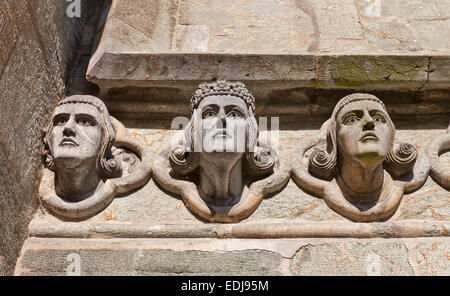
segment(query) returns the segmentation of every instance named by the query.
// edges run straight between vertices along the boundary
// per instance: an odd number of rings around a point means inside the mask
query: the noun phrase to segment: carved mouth
[[[213,137],[216,138],[223,138],[230,137],[230,136],[226,129],[220,129],[215,132]]]
[[[369,141],[379,141],[379,139],[375,133],[373,132],[366,132],[368,133],[364,133],[362,137],[358,140],[362,142]]]
[[[61,141],[60,146],[79,146],[74,140],[66,138],[65,138]]]

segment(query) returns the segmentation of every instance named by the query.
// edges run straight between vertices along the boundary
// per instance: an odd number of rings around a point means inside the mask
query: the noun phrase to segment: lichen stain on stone
[[[103,215],[104,220],[107,221],[117,221],[116,208],[114,207],[112,208],[108,208],[104,214]]]
[[[390,57],[379,58],[375,57],[359,56],[353,56],[349,57],[345,56],[341,56],[332,61],[331,61],[335,66],[331,71],[331,76],[339,86],[358,86],[361,82],[382,81],[389,83],[389,81],[413,81],[417,79],[421,70],[423,70],[422,67],[413,67],[414,63],[414,60],[406,58]],[[371,67],[370,70],[367,65],[370,63]],[[386,80],[386,76],[388,76],[389,80]]]

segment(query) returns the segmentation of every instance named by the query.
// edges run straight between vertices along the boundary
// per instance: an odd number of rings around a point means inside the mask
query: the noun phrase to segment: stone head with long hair
[[[329,120],[324,123],[321,129],[320,136],[314,140],[312,144],[302,151],[300,165],[294,169],[293,179],[302,188],[323,198],[328,205],[338,213],[354,221],[368,222],[384,220],[392,216],[399,204],[404,191],[411,191],[417,189],[425,182],[429,167],[427,160],[422,157],[418,165],[419,154],[413,145],[406,143],[395,144],[395,137],[396,129],[383,102],[374,95],[362,93],[355,93],[342,98],[335,107]]]
[[[44,138],[44,162],[46,167],[55,173],[55,189],[57,194],[66,199],[74,201],[82,200],[93,193],[100,183],[106,179],[120,177],[122,173],[121,162],[115,160],[111,151],[115,138],[115,132],[112,126],[107,108],[103,102],[98,98],[86,95],[74,95],[63,100],[58,103],[53,113],[52,118],[46,130]]]
[[[155,169],[154,179],[171,192],[182,195],[186,205],[195,215],[212,222],[225,222],[238,221],[250,215],[260,203],[263,197],[262,188],[267,180],[272,176],[277,169],[278,159],[277,152],[266,143],[260,142],[258,126],[255,116],[255,98],[242,82],[215,81],[208,83],[202,83],[191,98],[191,118],[180,138],[168,154],[166,164],[161,163],[162,170]],[[280,178],[280,184],[288,180],[288,173],[286,178]],[[281,189],[276,184],[273,190]],[[254,192],[257,198],[250,198]],[[175,179],[185,181],[176,183]],[[170,175],[166,172],[170,169]]]

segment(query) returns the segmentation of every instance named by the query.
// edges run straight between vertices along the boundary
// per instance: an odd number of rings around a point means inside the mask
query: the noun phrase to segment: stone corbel
[[[115,136],[111,148],[111,156],[115,162],[114,166],[121,166],[121,171],[120,175],[104,179],[93,193],[78,201],[60,197],[56,193],[55,185],[57,168],[54,163],[57,160],[51,159],[52,164],[50,169],[44,169],[44,173],[39,192],[39,196],[41,203],[45,209],[55,216],[63,220],[78,221],[89,219],[103,210],[110,204],[117,195],[124,194],[144,186],[150,178],[152,157],[150,151],[140,142],[129,135],[126,128],[116,119],[103,111],[106,118],[109,118],[109,128],[113,129]],[[87,99],[83,98],[79,99],[91,103],[93,100],[99,102],[99,99],[91,97]],[[47,157],[50,152],[47,150],[44,155]],[[48,143],[46,142],[46,147],[48,150]],[[66,104],[74,103],[69,101]],[[103,103],[96,103],[99,105]]]
[[[411,144],[403,143],[391,143],[392,147],[385,160],[380,164],[383,168],[383,172],[379,176],[382,180],[378,193],[367,192],[361,193],[354,192],[352,199],[343,192],[342,188],[346,182],[336,180],[340,177],[341,163],[338,159],[342,153],[337,151],[338,147],[336,137],[336,121],[337,113],[347,104],[366,100],[371,102],[375,102],[375,106],[383,110],[386,117],[386,123],[391,126],[391,142],[395,136],[395,127],[390,119],[382,102],[372,95],[362,94],[354,94],[341,100],[336,107],[331,118],[323,124],[317,137],[305,144],[293,166],[292,177],[295,183],[304,190],[323,199],[330,208],[339,214],[355,222],[367,222],[384,221],[390,218],[396,211],[401,201],[403,194],[414,191],[421,187],[426,181],[430,167],[429,161],[425,152],[416,150]],[[379,145],[382,145],[381,136],[379,135]]]
[[[253,96],[245,87],[243,83],[235,82],[218,81],[210,83],[202,83],[191,99],[192,118],[185,130],[174,137],[171,147],[167,147],[157,156],[153,166],[153,178],[161,187],[177,196],[181,197],[187,209],[196,216],[208,222],[237,222],[247,218],[255,211],[264,198],[282,189],[289,180],[290,176],[290,169],[280,167],[278,153],[259,138],[259,132],[257,122],[254,115],[255,107],[255,100]],[[232,142],[233,151],[224,151],[224,147]],[[235,134],[239,131],[244,132],[246,138],[240,138]],[[243,139],[241,144],[245,142],[240,151],[238,142]],[[205,148],[211,144],[211,151]],[[220,125],[224,121],[226,125]]]

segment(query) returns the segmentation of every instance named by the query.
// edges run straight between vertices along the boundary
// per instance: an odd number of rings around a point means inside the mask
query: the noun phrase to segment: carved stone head
[[[185,130],[185,141],[183,145],[174,149],[170,159],[173,170],[178,174],[184,176],[196,170],[202,161],[223,162],[229,163],[234,160],[242,159],[244,174],[256,176],[264,175],[272,171],[276,160],[269,147],[258,147],[258,126],[254,115],[255,109],[255,99],[242,82],[234,82],[218,81],[210,83],[202,83],[191,99],[191,120]]]
[[[108,111],[104,103],[98,98],[86,95],[75,95],[58,102],[44,136],[44,166],[54,173],[54,186],[50,189],[41,192],[42,200],[45,206],[56,215],[66,218],[82,219],[91,216],[104,209],[112,200],[117,193],[124,193],[132,189],[143,185],[143,181],[148,179],[150,172],[150,164],[142,164],[147,155],[146,151],[134,140],[127,136],[125,127],[109,115]],[[117,133],[120,133],[119,145],[115,142]]]
[[[363,167],[374,167],[384,163],[385,168],[393,175],[398,176],[407,173],[413,167],[418,153],[412,145],[403,142],[394,152],[395,127],[382,101],[370,94],[355,93],[347,96],[340,100],[335,107],[331,117],[327,124],[326,142],[315,147],[310,159],[309,169],[312,174],[323,179],[332,179],[338,171],[338,161],[347,158],[353,160]]]
[[[178,145],[169,151],[159,163],[155,164],[154,177],[159,184],[168,190],[176,194],[181,195],[188,209],[196,215],[211,222],[232,222],[247,218],[257,207],[265,194],[272,190],[279,190],[288,180],[290,174],[286,174],[274,181],[274,186],[263,193],[266,182],[270,182],[275,175],[279,175],[277,167],[278,159],[275,151],[265,144],[258,140],[259,133],[257,122],[255,118],[255,99],[242,82],[217,81],[209,83],[202,83],[191,98],[191,118]]]
[[[73,168],[85,166],[95,166],[98,175],[104,178],[111,178],[121,176],[121,168],[120,163],[115,162],[111,152],[111,148],[114,142],[115,134],[110,121],[109,114],[106,107],[102,101],[96,97],[84,95],[74,95],[59,102],[53,113],[52,118],[44,138],[45,148],[45,166],[54,172],[59,168]]]
[[[417,163],[419,155],[413,145],[407,143],[395,144],[395,127],[382,101],[370,94],[356,93],[342,98],[335,107],[331,117],[322,127],[320,136],[314,140],[314,144],[305,148],[301,153],[301,163],[294,169],[293,179],[301,187],[322,197],[331,208],[340,214],[354,221],[378,221],[388,218],[394,213],[398,206],[404,191],[411,191],[417,189],[425,182],[429,167],[427,158],[421,156],[421,160]]]

